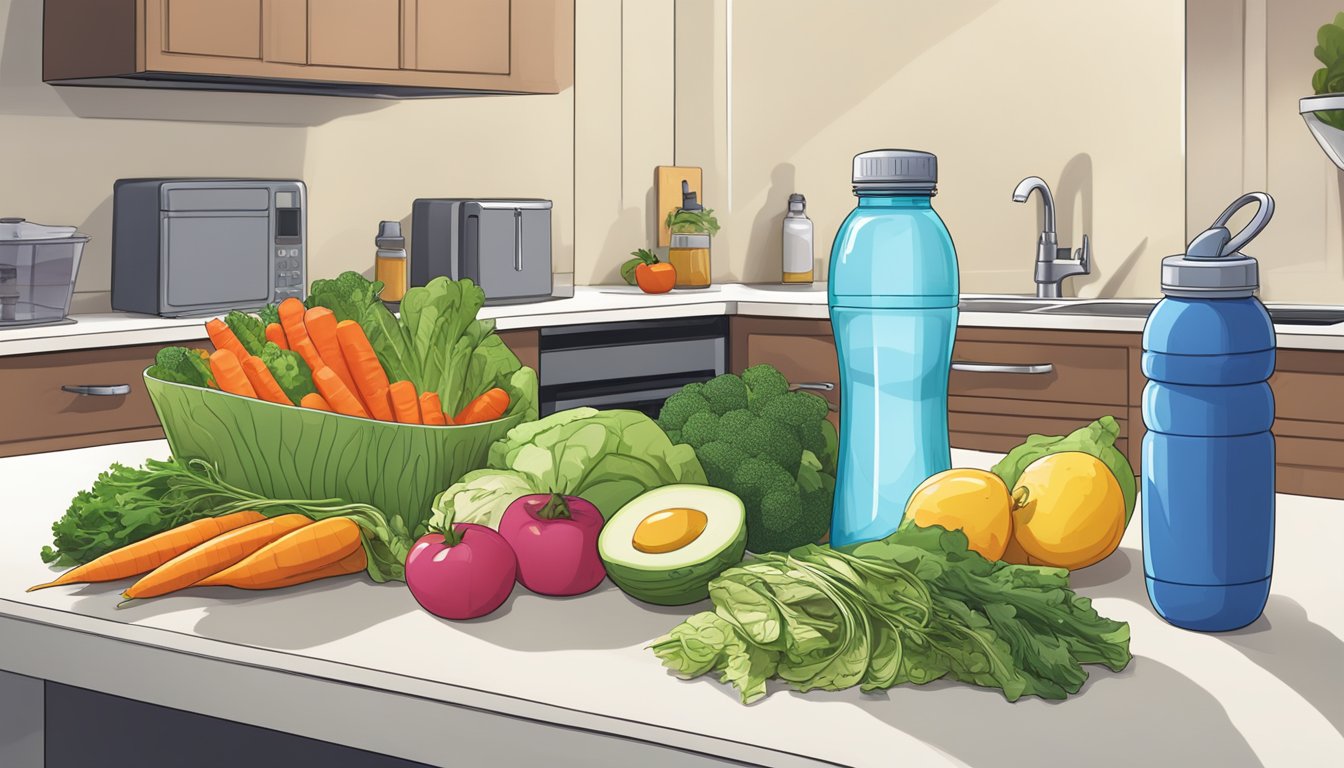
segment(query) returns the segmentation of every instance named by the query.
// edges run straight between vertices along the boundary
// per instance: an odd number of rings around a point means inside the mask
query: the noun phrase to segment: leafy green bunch
[[[720,227],[712,209],[687,210],[679,208],[669,212],[665,224],[671,234],[707,234],[712,237],[719,231]]]
[[[1317,35],[1318,44],[1314,51],[1315,56],[1324,66],[1313,73],[1312,86],[1316,95],[1344,92],[1344,12],[1337,14],[1332,23],[1328,23],[1319,29]],[[1315,113],[1322,122],[1338,129],[1344,130],[1344,110],[1329,110]]]
[[[710,485],[730,491],[742,499],[747,511],[748,550],[755,552],[785,550],[821,539],[830,523],[838,440],[833,425],[827,420],[828,406],[825,400],[809,393],[791,392],[784,376],[774,367],[764,364],[746,369],[741,376],[725,374],[703,383],[691,383],[665,401],[657,421],[672,441],[693,446]]]
[[[1102,664],[1117,672],[1129,663],[1129,625],[1099,616],[1088,600],[1067,589],[1067,570],[987,561],[969,548],[964,533],[934,527],[904,529],[883,540],[841,550],[816,545],[761,556],[725,571],[708,586],[715,610],[695,614],[650,646],[664,664],[685,679],[715,672],[738,689],[744,704],[765,697],[767,680],[777,678],[798,690],[884,689],[904,683],[923,684],[943,677],[1001,690],[1010,702],[1028,694],[1056,700],[1077,692],[1088,677],[1083,664]]]

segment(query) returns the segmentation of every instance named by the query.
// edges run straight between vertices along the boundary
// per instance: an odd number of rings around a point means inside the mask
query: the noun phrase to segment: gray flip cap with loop
[[[1252,192],[1237,199],[1214,221],[1210,228],[1196,236],[1188,245],[1186,253],[1163,258],[1161,274],[1161,287],[1164,295],[1185,298],[1236,298],[1253,296],[1259,286],[1257,261],[1239,251],[1265,228],[1274,213],[1274,199],[1266,193]],[[1225,226],[1238,209],[1256,201],[1260,206],[1251,221],[1234,238]]]

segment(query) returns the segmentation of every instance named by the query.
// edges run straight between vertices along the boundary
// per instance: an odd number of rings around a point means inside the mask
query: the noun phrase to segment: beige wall
[[[1299,114],[1298,99],[1311,95],[1311,76],[1320,65],[1313,56],[1317,29],[1342,9],[1337,0],[1190,0],[1187,7],[1189,92],[1188,231],[1193,234],[1203,229],[1243,191],[1263,190],[1275,197],[1276,213],[1270,225],[1245,251],[1260,260],[1262,299],[1306,303],[1344,303],[1344,219],[1341,215],[1344,176],[1319,149]],[[1248,211],[1232,222],[1238,227],[1250,215]]]
[[[835,231],[854,203],[849,184],[850,156],[865,149],[893,146],[933,150],[940,158],[940,191],[935,203],[957,243],[964,292],[1029,292],[1040,209],[1011,203],[1011,190],[1026,175],[1042,176],[1057,194],[1060,242],[1078,246],[1083,231],[1092,235],[1094,275],[1070,281],[1078,295],[1155,296],[1159,260],[1184,244],[1182,112],[1183,22],[1181,4],[1170,0],[1060,2],[1056,0],[960,0],[954,3],[878,0],[821,3],[804,0],[680,0],[677,4],[677,60],[698,75],[677,80],[676,161],[706,167],[706,204],[718,212],[725,229],[715,242],[715,269],[718,279],[779,280],[780,222],[789,193],[806,194],[819,258],[828,254]]]

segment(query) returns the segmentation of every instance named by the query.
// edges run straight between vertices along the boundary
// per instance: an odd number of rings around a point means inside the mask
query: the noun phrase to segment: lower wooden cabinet
[[[960,327],[957,334],[949,383],[949,432],[953,447],[1004,453],[1032,434],[1061,435],[1108,414],[1114,417],[1119,427],[1118,445],[1138,474],[1141,470],[1143,436],[1142,395],[1146,381],[1141,368],[1141,335],[1137,333]],[[1278,492],[1344,499],[1344,352],[1279,350],[1275,375],[1270,380],[1276,399],[1275,443],[1277,455],[1276,482]],[[791,381],[833,384],[834,388],[823,393],[837,411],[840,405],[840,383],[834,343],[829,321],[744,317],[731,320],[730,368],[737,372],[757,363],[772,363]]]
[[[153,363],[155,355],[166,344],[154,344],[0,357],[0,457],[161,438],[164,434],[143,383],[143,371]],[[526,366],[536,369],[539,364],[539,332],[534,329],[503,331],[498,334]],[[126,394],[80,394],[68,390],[92,386],[101,391],[126,389]],[[202,341],[199,346],[210,349],[208,342]]]

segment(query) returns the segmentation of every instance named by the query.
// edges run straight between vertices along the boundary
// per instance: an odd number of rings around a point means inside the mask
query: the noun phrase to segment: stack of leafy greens
[[[1318,44],[1314,51],[1314,55],[1324,66],[1314,72],[1312,79],[1313,91],[1318,95],[1344,92],[1344,11],[1337,15],[1332,23],[1327,23],[1318,30],[1317,37]],[[1337,129],[1344,130],[1344,110],[1326,110],[1315,113],[1322,122]]]
[[[555,413],[540,420],[514,427],[505,438],[491,445],[486,468],[469,472],[435,499],[431,525],[447,525],[449,520],[496,527],[509,504],[521,495],[555,493],[581,497],[595,505],[606,519],[646,490],[679,483],[705,484],[705,475],[690,446],[674,445],[654,421],[639,411],[579,408]]]
[[[727,570],[709,584],[714,610],[695,614],[651,645],[665,665],[686,679],[715,672],[738,689],[745,704],[767,695],[766,681],[775,677],[800,690],[839,690],[857,685],[866,692],[906,683],[921,684],[945,677],[1000,690],[1010,702],[1028,694],[1058,700],[1078,691],[1088,676],[1082,664],[1102,664],[1117,672],[1129,662],[1129,625],[1098,616],[1088,600],[1067,589],[1067,570],[991,562],[968,550],[965,534],[935,527],[904,529],[883,540],[840,550],[812,544],[786,553],[769,553]]]

